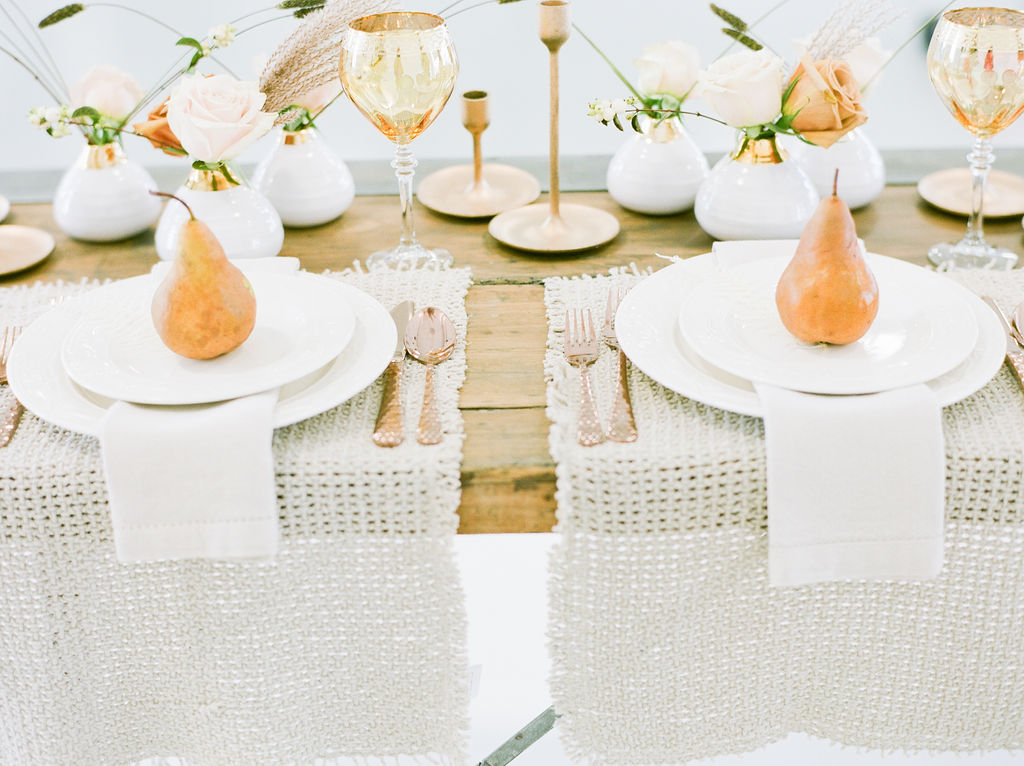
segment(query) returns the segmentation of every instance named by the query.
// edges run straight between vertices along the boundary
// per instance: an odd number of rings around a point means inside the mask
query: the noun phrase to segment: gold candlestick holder
[[[463,124],[473,137],[473,164],[452,166],[430,174],[420,183],[417,194],[420,202],[431,210],[451,216],[471,218],[491,217],[499,213],[526,205],[535,200],[540,195],[540,185],[532,175],[521,169],[503,164],[482,162],[481,135],[489,125],[489,97],[485,91],[475,90],[464,93],[462,97]]]
[[[560,200],[558,113],[559,109],[558,52],[569,37],[571,29],[569,0],[542,0],[539,4],[539,37],[549,51],[550,81],[550,137],[549,141],[550,187],[548,204],[538,203],[500,214],[489,223],[489,232],[498,241],[515,248],[535,252],[560,253],[577,251],[596,247],[613,239],[619,231],[619,222],[611,214],[592,207],[576,204],[562,204]]]

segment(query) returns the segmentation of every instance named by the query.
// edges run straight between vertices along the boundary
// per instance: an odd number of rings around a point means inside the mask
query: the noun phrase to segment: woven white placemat
[[[437,390],[445,431],[444,443],[429,448],[416,443],[414,435],[423,391],[424,367],[410,360],[405,364],[406,441],[396,449],[377,448],[370,439],[380,399],[380,380],[342,406],[275,433],[274,444],[282,536],[280,552],[272,564],[187,561],[125,566],[116,561],[97,440],[53,427],[27,412],[10,446],[0,451],[0,760],[20,766],[124,765],[153,756],[173,757],[193,766],[305,765],[348,762],[347,757],[462,764],[469,717],[464,603],[453,553],[463,432],[457,397],[465,372],[467,270],[351,272],[331,275],[372,294],[387,308],[406,298],[445,309],[459,332],[453,359],[437,368]],[[25,323],[59,296],[92,288],[86,284],[0,289],[0,324]]]
[[[579,375],[562,360],[562,327],[565,308],[589,307],[601,322],[608,287],[635,283],[640,275],[624,270],[609,276],[546,280],[545,301],[549,323],[546,369],[551,451],[556,461],[559,540],[551,558],[549,635],[552,657],[552,695],[567,752],[596,764],[668,764],[754,749],[798,731],[851,745],[885,749],[968,751],[1024,747],[1024,393],[1005,367],[981,392],[943,411],[947,457],[945,569],[938,580],[920,583],[839,583],[770,590],[767,579],[766,492],[762,420],[707,407],[669,391],[631,367],[630,384],[640,438],[636,443],[582,448],[575,443]],[[955,279],[1009,307],[1024,296],[1024,272],[955,274]],[[601,411],[606,418],[613,390],[614,356],[605,350],[590,371]]]

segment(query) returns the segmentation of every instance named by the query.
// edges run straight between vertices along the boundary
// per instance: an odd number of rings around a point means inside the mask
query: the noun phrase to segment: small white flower
[[[201,53],[203,57],[209,56],[211,52],[215,47],[212,42],[208,39],[201,41]]]
[[[44,107],[34,107],[28,113],[28,120],[33,125],[44,129],[48,124],[46,118],[46,111]]]
[[[236,39],[236,29],[230,24],[224,24],[212,28],[208,30],[208,38],[211,48],[222,48],[227,46]]]
[[[611,100],[595,99],[588,103],[588,115],[602,123],[606,122],[605,114],[611,111]]]
[[[621,98],[612,100],[611,104],[611,108],[616,115],[623,116],[631,107],[630,103],[628,100]]]

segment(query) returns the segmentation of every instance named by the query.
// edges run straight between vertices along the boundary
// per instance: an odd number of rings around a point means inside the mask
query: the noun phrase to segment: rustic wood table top
[[[468,374],[459,399],[467,430],[464,448],[460,533],[510,533],[550,531],[555,521],[554,466],[548,451],[543,365],[546,330],[542,280],[549,276],[604,273],[610,268],[634,263],[640,268],[665,266],[654,254],[689,256],[709,251],[713,241],[698,226],[691,213],[665,217],[640,216],[623,210],[604,192],[563,194],[564,200],[592,205],[615,214],[623,228],[614,242],[583,255],[551,257],[530,255],[507,248],[488,236],[486,221],[469,221],[439,216],[418,207],[416,227],[420,240],[428,246],[443,246],[453,253],[456,265],[472,267],[474,284],[469,293]],[[42,281],[127,278],[147,272],[157,260],[151,232],[113,244],[89,244],[71,240],[55,227],[49,204],[15,205],[5,222],[34,226],[51,232],[58,242],[54,253],[40,265],[19,274],[0,277],[0,287]],[[338,221],[313,229],[288,229],[281,255],[299,258],[303,268],[313,272],[347,267],[371,252],[393,245],[398,239],[399,211],[395,196],[360,196]],[[957,241],[966,232],[964,219],[940,213],[919,199],[913,186],[891,186],[878,200],[855,214],[858,231],[870,250],[924,265],[927,248],[938,241]],[[996,244],[1024,254],[1020,217],[986,221],[986,236]]]

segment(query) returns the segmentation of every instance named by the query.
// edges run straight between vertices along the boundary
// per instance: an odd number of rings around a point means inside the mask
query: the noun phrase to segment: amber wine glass
[[[983,200],[988,172],[994,159],[990,138],[1012,123],[1024,109],[1024,12],[1001,8],[961,8],[944,13],[937,25],[929,46],[927,57],[928,72],[934,88],[947,108],[960,123],[975,135],[973,149],[967,156],[972,175],[972,206],[965,237],[957,244],[944,243],[933,246],[928,253],[929,260],[937,266],[1000,269],[1011,269],[1017,261],[1016,253],[989,244],[983,236]]]
[[[340,77],[343,88],[355,105],[396,147],[393,167],[398,178],[402,216],[402,234],[397,247],[373,253],[368,259],[369,265],[384,264],[394,267],[402,265],[451,264],[452,256],[447,250],[426,248],[417,241],[414,228],[412,182],[416,165],[409,144],[434,121],[452,94],[458,71],[458,62],[452,39],[442,17],[431,14],[412,12],[389,12],[360,18],[351,22],[343,37],[340,58]]]

